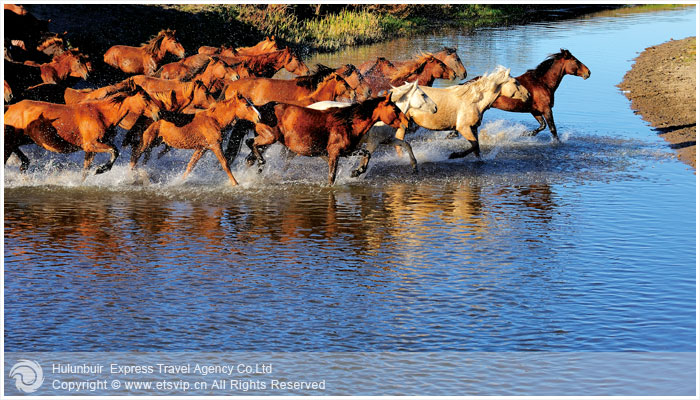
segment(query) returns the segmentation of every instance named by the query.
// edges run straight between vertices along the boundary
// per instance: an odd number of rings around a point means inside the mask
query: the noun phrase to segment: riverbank
[[[467,4],[423,5],[412,4],[356,5],[316,5],[302,4],[262,5],[240,4],[191,4],[169,5],[125,4],[86,5],[76,4],[28,4],[27,9],[38,18],[51,20],[50,29],[55,32],[66,32],[72,45],[100,54],[113,44],[137,45],[163,28],[176,29],[180,41],[189,52],[203,45],[219,46],[224,45],[235,47],[253,45],[265,36],[274,35],[279,42],[293,47],[303,54],[334,51],[346,46],[380,42],[398,37],[426,33],[445,27],[468,27],[472,28],[530,23],[535,21],[568,19],[597,11],[620,7],[620,5],[489,5]]]
[[[680,40],[674,40],[645,49],[637,58],[631,70],[627,73],[619,86],[631,102],[631,107],[653,126],[656,130],[677,152],[680,160],[696,168],[696,37],[690,37]]]

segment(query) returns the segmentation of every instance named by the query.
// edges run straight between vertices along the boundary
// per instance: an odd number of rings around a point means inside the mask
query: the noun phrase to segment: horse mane
[[[447,55],[455,54],[457,52],[456,48],[450,47],[444,47],[442,51]]]
[[[52,35],[54,36],[48,36],[44,38],[42,38],[42,42],[37,46],[37,51],[42,51],[47,48],[54,45],[61,47],[65,46],[64,45],[64,39],[57,35]]]
[[[319,84],[325,80],[324,79],[336,71],[331,68],[321,64],[317,64],[314,72],[309,75],[300,77],[294,78],[296,85],[307,89],[312,90],[316,89]]]
[[[131,97],[137,94],[141,94],[144,98],[149,99],[150,97],[146,91],[140,86],[136,84],[132,81],[127,82],[128,90],[118,92],[107,99],[112,104],[116,105],[120,105],[129,97]]]
[[[380,63],[384,63],[390,66],[395,68],[394,64],[390,61],[383,57],[378,57],[372,67],[368,69],[365,75],[371,75],[375,73]]]
[[[158,51],[164,39],[169,36],[174,38],[174,31],[169,29],[164,29],[166,30],[162,30],[147,42],[142,44],[142,47],[150,54],[157,54]]]
[[[555,53],[550,55],[533,69],[527,71],[525,72],[530,73],[536,78],[540,78],[546,74],[551,68],[555,61],[565,58],[571,55],[569,51],[565,49],[561,49],[560,53]]]
[[[392,80],[399,78],[405,77],[414,74],[420,74],[428,63],[433,60],[439,60],[431,53],[424,53],[416,59],[414,63],[409,63],[399,68],[390,78]]]
[[[221,60],[217,57],[211,57],[204,59],[200,62],[194,65],[194,69],[190,70],[187,74],[179,80],[183,82],[189,81],[196,76],[204,72],[209,65],[213,62]],[[162,66],[156,73],[162,69]]]
[[[486,73],[482,76],[478,76],[461,85],[454,86],[459,93],[460,96],[468,96],[475,101],[479,101],[483,96],[486,86],[493,82],[496,78],[498,74],[502,73],[506,68],[499,65],[490,73]]]
[[[353,104],[347,107],[342,108],[338,108],[332,112],[334,116],[337,120],[345,121],[347,123],[351,124],[355,116],[368,114],[368,111],[376,108],[379,104],[386,99],[383,97],[375,97],[365,101]]]

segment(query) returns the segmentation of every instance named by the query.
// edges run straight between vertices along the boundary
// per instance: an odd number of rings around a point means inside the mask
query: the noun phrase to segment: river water
[[[357,159],[342,159],[335,187],[326,186],[327,163],[299,156],[285,172],[278,144],[270,148],[264,173],[248,170],[239,156],[233,171],[242,186],[232,189],[214,157],[208,153],[185,183],[180,178],[191,153],[179,150],[151,162],[134,177],[127,169],[128,152],[123,153],[112,171],[80,182],[81,155],[49,155],[37,149],[26,152],[34,162],[28,174],[19,174],[16,161],[4,167],[4,343],[6,352],[202,352],[444,352],[452,354],[543,352],[662,352],[694,355],[696,331],[696,176],[631,108],[617,86],[640,50],[671,39],[695,35],[696,7],[678,9],[643,13],[609,12],[565,21],[467,31],[452,31],[351,49],[309,60],[334,66],[382,56],[398,60],[446,46],[457,48],[471,78],[502,64],[518,75],[565,47],[592,70],[591,79],[566,76],[556,94],[554,117],[564,143],[554,144],[547,129],[532,139],[519,134],[538,125],[530,115],[487,110],[480,132],[484,164],[473,159],[447,160],[448,153],[467,146],[463,139],[447,139],[445,133],[420,130],[410,137],[421,170],[412,175],[407,160],[386,149],[376,152],[366,176],[349,178]],[[476,387],[471,394],[501,394]],[[430,394],[463,394],[431,388]],[[507,393],[523,394],[523,383]],[[342,375],[331,368],[328,379]]]

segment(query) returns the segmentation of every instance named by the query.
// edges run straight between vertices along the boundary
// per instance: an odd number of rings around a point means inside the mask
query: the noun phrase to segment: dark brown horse
[[[222,143],[222,133],[236,118],[245,119],[255,123],[260,122],[260,114],[248,100],[239,94],[233,94],[230,99],[219,102],[207,109],[197,112],[191,122],[181,128],[168,121],[160,120],[153,123],[144,133],[140,148],[132,154],[131,169],[135,167],[141,154],[148,149],[156,138],[160,137],[167,145],[175,148],[195,150],[183,176],[184,180],[207,150],[211,150],[220,162],[233,185],[238,185],[223,154]]]
[[[274,104],[274,115],[263,115],[264,120],[256,125],[255,129],[258,136],[249,144],[261,168],[265,162],[260,151],[260,147],[269,145],[278,141],[294,153],[306,156],[323,156],[328,157],[329,172],[328,181],[331,185],[335,182],[338,158],[349,155],[356,149],[362,138],[378,120],[397,129],[402,124],[408,124],[407,118],[391,100],[391,94],[387,94],[386,98],[375,98],[343,108],[333,108],[321,111],[288,104]]]
[[[157,35],[147,42],[139,47],[120,45],[113,46],[105,52],[104,59],[105,63],[128,74],[141,74],[152,75],[158,67],[158,65],[168,52],[180,58],[184,57],[185,52],[183,47],[177,40],[175,36],[175,30],[161,30]]]
[[[146,115],[154,119],[158,118],[159,107],[141,87],[135,87],[128,92],[121,92],[104,99],[69,105],[64,105],[28,100],[24,100],[8,107],[4,115],[4,122],[6,126],[10,126],[16,131],[20,130],[24,131],[33,122],[43,116],[51,122],[56,134],[71,147],[47,148],[52,151],[63,152],[74,151],[78,149],[85,150],[84,177],[91,164],[96,152],[107,152],[111,154],[110,161],[99,167],[95,173],[99,174],[110,170],[119,153],[116,147],[109,142],[114,127],[129,114]],[[54,134],[52,130],[45,129],[42,131]],[[57,143],[51,139],[50,143]]]
[[[288,47],[282,50],[265,53],[258,55],[244,56],[240,55],[235,57],[220,57],[221,60],[231,65],[243,63],[257,76],[270,78],[283,68],[296,75],[305,75],[309,73],[309,69],[297,55],[292,52]]]
[[[562,49],[559,53],[551,55],[536,67],[515,78],[518,82],[530,92],[530,98],[524,102],[514,99],[500,97],[493,103],[492,107],[507,111],[531,113],[540,124],[538,128],[528,133],[532,137],[541,131],[548,125],[554,139],[559,141],[552,111],[554,104],[554,94],[565,75],[581,76],[584,80],[590,77],[591,71],[567,50]]]

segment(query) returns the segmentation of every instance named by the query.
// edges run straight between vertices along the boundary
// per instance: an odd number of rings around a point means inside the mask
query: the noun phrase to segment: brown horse
[[[266,120],[256,125],[257,136],[250,146],[260,166],[266,163],[258,147],[269,145],[278,141],[294,153],[306,156],[327,156],[329,165],[328,182],[332,185],[335,181],[338,157],[350,155],[356,148],[364,135],[378,120],[397,129],[401,124],[408,124],[407,118],[391,100],[391,94],[387,94],[386,98],[375,98],[343,108],[333,108],[321,111],[288,104],[278,104],[274,106],[274,115],[266,116]]]
[[[138,75],[131,78],[136,85],[140,86],[153,97],[158,92],[172,92],[176,98],[171,107],[166,111],[173,111],[180,110],[186,106],[185,101],[194,108],[206,109],[213,104],[215,100],[211,95],[206,87],[201,81],[189,82],[182,82],[175,80],[163,79],[142,75]]]
[[[457,79],[464,79],[468,75],[465,67],[458,55],[455,48],[444,47],[441,51],[431,54],[455,71]],[[412,60],[402,61],[395,61],[389,62],[385,59],[379,58],[375,61],[369,61],[362,64],[359,68],[362,74],[366,74],[373,67],[378,64],[386,71],[394,72],[400,68],[413,62]],[[395,70],[391,71],[391,67],[397,68]]]
[[[267,78],[245,78],[230,82],[224,92],[225,98],[230,98],[232,93],[241,93],[256,105],[262,105],[272,101],[305,106],[319,101],[330,100],[354,100],[355,92],[342,77],[335,73],[331,73],[314,86],[313,81],[302,77],[290,80],[286,80]]]
[[[507,111],[531,113],[540,124],[538,128],[528,133],[532,137],[541,131],[548,125],[554,139],[559,141],[552,111],[554,104],[554,93],[565,75],[581,76],[584,80],[590,77],[591,71],[567,50],[562,49],[559,53],[551,55],[536,67],[515,78],[519,83],[529,91],[530,95],[529,99],[525,102],[515,99],[500,97],[493,103],[492,107]]]
[[[229,47],[225,47],[201,46],[198,50],[198,54],[208,55],[211,56],[215,56],[234,57],[239,55],[235,49]],[[249,53],[245,55],[250,55]]]
[[[76,49],[71,49],[55,57],[53,61],[38,66],[22,64],[5,60],[5,76],[11,86],[17,89],[22,89],[43,83],[60,83],[72,76],[87,79],[90,71],[90,65],[86,56],[82,54]]]
[[[219,93],[225,86],[228,82],[237,80],[242,77],[246,77],[251,76],[250,70],[242,64],[231,66],[214,57],[212,59],[203,71],[195,75],[192,80],[200,80],[211,93]]]
[[[7,82],[8,81],[4,80],[4,99],[5,103],[9,103],[13,98],[13,94],[12,90],[10,86]]]
[[[182,59],[185,53],[183,46],[178,42],[175,36],[175,30],[161,30],[157,35],[147,42],[139,47],[121,45],[111,46],[104,55],[104,62],[128,74],[141,74],[152,75],[156,70],[158,65],[168,52]]]
[[[263,54],[280,50],[278,46],[274,36],[269,36],[255,45],[248,47],[240,47],[235,50],[239,55],[256,55]]]
[[[127,79],[115,84],[96,89],[78,89],[66,88],[64,92],[64,98],[65,104],[74,104],[86,101],[99,100],[116,93],[133,89],[134,83],[132,78]]]
[[[435,79],[445,79],[452,80],[456,79],[456,74],[454,70],[432,55],[426,54],[399,68],[395,72],[383,76],[378,68],[375,73],[370,72],[364,76],[370,86],[373,93],[378,93],[383,90],[389,90],[393,87],[402,85],[406,82],[412,82],[417,81],[420,86],[432,86]]]
[[[258,55],[229,57],[225,57],[221,56],[220,59],[231,65],[239,63],[243,63],[252,70],[255,76],[270,78],[283,68],[296,75],[305,75],[309,73],[309,69],[297,55],[292,52],[289,48],[285,49],[266,53]]]
[[[358,69],[353,64],[347,64],[336,69],[335,72],[342,76],[355,92],[357,101],[363,101],[369,98],[372,93],[370,85],[366,81]]]
[[[195,150],[183,176],[184,180],[207,150],[211,150],[218,159],[233,185],[238,184],[230,170],[228,162],[224,156],[222,148],[222,133],[236,118],[245,119],[255,123],[260,122],[260,115],[256,108],[244,97],[239,94],[233,94],[230,99],[216,103],[208,109],[197,112],[191,122],[185,126],[179,127],[168,121],[160,120],[153,123],[144,133],[140,148],[132,154],[131,169],[135,168],[139,156],[150,147],[155,139],[159,137],[169,146],[182,149],[191,149]]]
[[[197,73],[203,70],[211,61],[211,57],[203,54],[197,54],[182,59],[182,60],[166,64],[153,73],[152,76],[167,79],[173,79],[188,80]]]
[[[70,105],[64,105],[28,100],[24,100],[8,107],[4,115],[4,122],[15,130],[24,130],[42,115],[49,119],[58,136],[73,147],[59,147],[48,150],[62,152],[73,151],[77,148],[85,150],[84,173],[84,178],[97,152],[107,152],[111,154],[110,161],[99,167],[95,173],[99,174],[110,170],[119,153],[117,149],[110,141],[113,128],[129,114],[144,114],[157,120],[159,110],[158,106],[141,87],[134,87],[131,91],[118,93],[106,99],[92,101]]]

